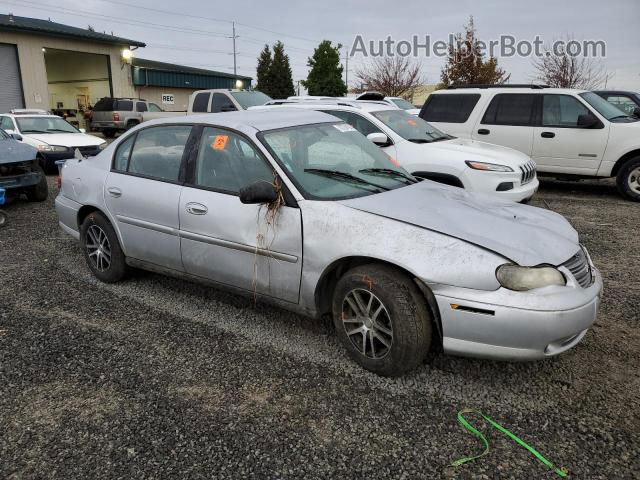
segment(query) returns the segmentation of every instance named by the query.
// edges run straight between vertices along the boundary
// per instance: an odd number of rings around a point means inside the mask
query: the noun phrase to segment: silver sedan
[[[595,319],[602,287],[601,277],[568,221],[553,212],[488,197],[426,180],[418,181],[352,127],[320,112],[286,109],[212,114],[148,122],[127,132],[96,157],[69,160],[61,170],[62,186],[55,203],[62,229],[79,240],[89,267],[97,278],[108,283],[122,280],[131,268],[142,268],[247,293],[311,317],[332,316],[338,336],[353,359],[367,369],[386,376],[399,375],[423,362],[431,346],[440,344],[447,353],[511,360],[539,359],[562,353],[580,342]]]

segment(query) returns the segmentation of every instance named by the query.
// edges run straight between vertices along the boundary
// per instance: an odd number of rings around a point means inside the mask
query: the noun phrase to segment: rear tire
[[[37,184],[33,186],[26,189],[25,191],[27,198],[30,202],[42,202],[47,200],[48,196],[48,186],[46,177],[44,171],[39,167],[37,167],[37,171],[41,174],[40,180]]]
[[[82,223],[80,230],[80,239],[86,261],[93,274],[101,281],[107,283],[115,283],[126,277],[128,270],[124,253],[121,248],[115,231],[106,217],[97,210],[89,214]]]
[[[384,265],[370,264],[350,269],[338,282],[334,292],[332,308],[334,324],[338,336],[352,358],[364,368],[380,375],[394,377],[413,369],[424,361],[430,349],[432,334],[432,319],[424,297],[413,280],[395,268]]]
[[[640,156],[628,160],[623,164],[616,177],[617,188],[622,196],[629,200],[640,201]]]
[[[137,126],[139,123],[135,121],[129,121],[126,125],[126,131],[127,131]]]
[[[0,228],[2,228],[7,225],[8,218],[5,212],[1,210],[0,211]]]
[[[102,131],[104,137],[109,138],[114,138],[116,134],[116,130],[108,129],[106,129]]]

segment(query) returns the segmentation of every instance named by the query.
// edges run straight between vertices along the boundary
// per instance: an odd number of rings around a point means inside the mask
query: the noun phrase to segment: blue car
[[[37,159],[37,150],[32,146],[19,142],[0,128],[0,189],[4,189],[7,197],[11,197],[25,194],[29,201],[41,202],[46,200],[48,195],[48,189],[46,177]]]

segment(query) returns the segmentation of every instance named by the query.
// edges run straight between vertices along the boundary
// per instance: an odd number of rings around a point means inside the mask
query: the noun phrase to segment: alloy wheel
[[[632,170],[629,174],[627,179],[629,187],[633,192],[640,194],[640,166]]]
[[[352,343],[360,353],[369,358],[380,359],[388,355],[393,343],[393,330],[391,318],[385,305],[379,298],[370,291],[363,289],[353,289],[344,297],[342,308],[342,320],[345,331]]]
[[[103,229],[96,225],[92,225],[87,229],[86,238],[86,248],[89,259],[97,271],[103,272],[109,269],[111,265],[111,247],[107,236]]]

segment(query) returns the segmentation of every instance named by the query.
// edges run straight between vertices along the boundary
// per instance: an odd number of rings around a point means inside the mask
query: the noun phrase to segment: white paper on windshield
[[[356,129],[350,125],[349,125],[345,123],[340,123],[342,124],[334,124],[333,126],[337,129],[342,132],[346,132],[355,131]]]

